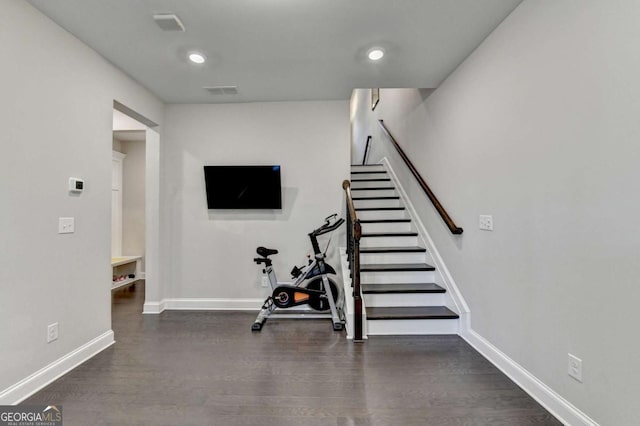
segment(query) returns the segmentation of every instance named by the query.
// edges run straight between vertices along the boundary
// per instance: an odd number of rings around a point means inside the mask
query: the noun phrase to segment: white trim
[[[112,150],[112,158],[121,161],[125,159],[127,155],[118,151]]]
[[[195,299],[183,298],[181,299],[164,299],[165,309],[170,310],[246,310],[259,311],[265,299],[239,299],[223,298]]]
[[[160,248],[161,229],[159,212],[161,207],[160,198],[160,135],[155,129],[147,128],[145,134],[145,253],[145,307],[144,312],[148,311],[146,307],[148,300],[157,301],[162,299],[163,277],[161,269]]]
[[[140,123],[145,132],[145,193],[144,197],[145,211],[145,266],[146,270],[144,276],[137,271],[138,275],[146,280],[145,287],[145,301],[143,313],[160,313],[164,309],[159,302],[149,302],[149,300],[161,300],[163,286],[161,281],[162,277],[160,265],[160,240],[161,236],[160,223],[160,146],[161,136],[157,129],[158,124],[149,119],[114,99],[112,108],[127,117]],[[113,131],[118,131],[112,126]]]
[[[14,405],[18,404],[51,383],[102,351],[115,343],[113,330],[109,330],[36,372],[6,389],[0,392],[0,405]]]
[[[353,342],[354,337],[353,335],[349,335],[347,334],[346,339],[348,340],[352,340]],[[364,340],[368,340],[368,336],[364,334],[364,332],[363,331],[363,335],[362,339]],[[364,319],[363,320],[364,322]]]
[[[596,422],[533,375],[468,326],[468,322],[462,322],[461,327],[461,337],[528,394],[565,425],[599,426]]]
[[[389,161],[385,156],[381,161],[386,167],[407,210],[420,235],[423,239],[427,247],[428,252],[433,259],[437,272],[441,275],[448,292],[449,292],[459,314],[468,313],[470,312],[468,305],[463,297],[450,272],[446,266],[434,243],[419,216],[406,192],[402,186]]]
[[[238,310],[259,311],[265,299],[250,298],[252,299],[230,298],[174,298],[172,299],[164,299],[159,302],[146,302],[144,305],[143,313],[152,314],[158,314],[166,310]]]
[[[146,300],[143,306],[143,314],[158,314],[162,313],[165,309],[165,304],[164,299],[163,301],[155,302],[147,302]]]
[[[389,335],[393,336],[408,335],[459,335],[459,324],[458,319],[419,319],[411,320],[394,319],[390,320],[371,320],[367,321],[367,336],[376,336]]]

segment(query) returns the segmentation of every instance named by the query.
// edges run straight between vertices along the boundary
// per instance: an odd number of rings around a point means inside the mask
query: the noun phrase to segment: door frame
[[[145,125],[145,299],[143,309],[143,314],[160,314],[164,309],[160,268],[160,133],[156,130],[158,124],[114,99],[112,108]]]

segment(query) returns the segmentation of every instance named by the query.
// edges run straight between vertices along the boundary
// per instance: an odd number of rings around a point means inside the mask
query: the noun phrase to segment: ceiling
[[[113,112],[113,123],[112,127],[114,131],[144,131],[148,128],[144,124],[119,111],[114,109]]]
[[[348,99],[353,88],[382,87],[436,88],[522,0],[157,0],[29,0],[30,3],[168,103],[211,103],[232,102]],[[185,25],[187,32],[162,32],[152,19],[153,13],[175,13]],[[238,95],[212,95],[203,86],[230,86],[238,86]],[[202,51],[209,59],[202,65],[190,64],[186,57],[191,50]],[[365,54],[373,46],[382,47],[387,54],[378,62],[371,62]]]

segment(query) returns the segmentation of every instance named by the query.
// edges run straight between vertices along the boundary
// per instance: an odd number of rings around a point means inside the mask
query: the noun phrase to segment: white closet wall
[[[112,228],[111,233],[112,237],[111,254],[112,257],[117,257],[122,255],[122,238],[123,208],[123,193],[122,189],[123,185],[123,163],[126,155],[112,150]]]

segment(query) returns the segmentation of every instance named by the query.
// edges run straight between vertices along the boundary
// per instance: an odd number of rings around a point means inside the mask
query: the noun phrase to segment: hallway
[[[455,336],[375,337],[363,344],[355,344],[345,340],[342,333],[333,332],[329,323],[324,321],[269,321],[261,333],[251,333],[250,328],[255,312],[203,312],[169,311],[157,316],[140,314],[144,296],[144,284],[138,283],[134,291],[122,290],[113,293],[113,326],[117,343],[27,400],[23,404],[62,404],[65,425],[380,425],[554,425],[561,424],[460,338]]]

